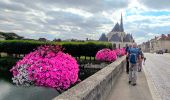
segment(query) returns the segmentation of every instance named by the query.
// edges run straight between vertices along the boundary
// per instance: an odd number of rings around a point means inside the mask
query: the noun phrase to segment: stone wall
[[[125,56],[118,59],[114,62],[102,69],[93,75],[81,82],[67,91],[66,91],[60,95],[53,99],[54,100],[105,100],[105,99],[108,95],[115,83],[117,79],[122,72],[125,65]]]

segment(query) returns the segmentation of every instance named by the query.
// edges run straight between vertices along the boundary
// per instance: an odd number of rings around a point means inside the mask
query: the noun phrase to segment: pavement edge
[[[153,80],[152,79],[150,74],[146,69],[144,65],[143,67],[144,73],[146,77],[147,82],[149,87],[150,93],[151,91],[152,99],[155,100],[162,100],[161,96],[160,96],[156,87]]]

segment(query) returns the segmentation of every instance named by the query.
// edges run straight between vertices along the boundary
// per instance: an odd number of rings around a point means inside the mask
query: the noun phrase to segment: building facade
[[[120,48],[128,46],[126,45],[131,45],[134,41],[132,34],[127,34],[124,32],[123,21],[122,14],[121,17],[120,23],[121,24],[117,23],[116,24],[111,31],[107,34],[105,34],[103,33],[99,39],[99,41],[107,41],[112,43],[112,47],[115,48]]]
[[[147,42],[145,42],[142,44],[140,46],[144,52],[152,52],[152,53],[156,52],[160,50],[163,50],[165,52],[170,52],[170,34],[166,35],[162,34],[161,36],[157,37],[156,37],[152,39]]]

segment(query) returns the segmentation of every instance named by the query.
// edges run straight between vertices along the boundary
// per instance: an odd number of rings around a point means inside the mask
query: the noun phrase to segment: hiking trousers
[[[137,64],[134,64],[130,63],[129,70],[129,82],[130,80],[132,84],[136,84],[137,76],[137,71],[138,67],[137,69]]]
[[[129,64],[128,55],[126,58],[126,72],[129,73]]]
[[[138,64],[138,71],[140,72],[142,69],[142,62],[141,60]]]

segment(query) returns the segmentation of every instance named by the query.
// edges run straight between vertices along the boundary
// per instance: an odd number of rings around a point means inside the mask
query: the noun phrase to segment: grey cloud
[[[29,8],[42,9],[46,10],[49,8],[47,7],[51,7],[54,6],[52,7],[64,8],[62,9],[67,8],[75,8],[84,10],[90,12],[100,12],[106,10],[116,9],[123,8],[127,7],[130,0],[35,0],[37,1],[33,0],[13,0],[13,2],[21,3],[25,5],[26,6],[31,7]]]
[[[17,3],[12,2],[6,3],[8,2],[1,1],[0,4],[0,10],[2,11],[3,10],[7,10],[18,11],[25,12],[23,11],[28,11],[28,8],[24,7],[24,5]]]
[[[139,38],[138,37],[150,38],[147,33],[153,33],[164,34],[170,32],[169,27],[169,25],[157,26],[152,26],[153,23],[153,25],[156,24],[160,24],[160,25],[164,23],[166,23],[160,19],[161,20],[157,20],[153,21],[152,19],[148,20],[150,19],[146,20],[143,20],[139,21],[129,22],[125,23],[125,28],[126,30],[124,31],[131,32],[134,36],[135,37]]]
[[[0,2],[0,9],[2,14],[0,16],[0,20],[2,21],[0,24],[0,29],[6,31],[13,31],[18,30],[19,34],[20,35],[32,38],[44,37],[49,39],[58,38],[66,39],[67,38],[73,38],[82,39],[89,38],[93,35],[98,36],[98,34],[101,34],[99,30],[102,30],[102,26],[107,25],[110,27],[113,23],[111,20],[102,15],[102,11],[109,12],[115,11],[120,8],[125,8],[127,7],[130,0],[10,0],[10,4],[3,3],[5,2]],[[169,21],[168,19],[159,19],[152,21],[154,20],[146,19],[142,20],[140,19],[129,22],[125,19],[124,23],[125,31],[135,33],[135,37],[143,36],[142,33],[151,32],[157,32],[155,31],[162,33],[168,30],[167,25],[165,31],[162,26],[160,27],[150,27],[149,25],[151,24]],[[89,12],[94,14],[95,15],[87,18],[86,18],[74,13],[62,11],[52,11],[52,7],[63,9],[68,8],[72,8],[79,9],[84,11]],[[151,0],[140,0],[144,5],[149,6],[153,8],[160,8],[158,9],[170,8],[161,6],[164,2],[157,0],[151,3]],[[4,12],[4,9],[8,9],[12,11],[10,13]],[[3,20],[8,22],[11,24],[7,24],[3,22]],[[165,6],[169,5],[169,2],[163,1],[166,2]],[[40,16],[42,12],[43,16]],[[15,11],[19,11],[20,12],[15,12]],[[109,32],[110,30],[106,31]],[[110,15],[111,17],[111,12]]]
[[[66,0],[59,0],[56,2],[55,2],[51,0],[51,2],[57,5],[58,6],[63,5],[61,6],[68,7],[78,8],[91,12],[99,12],[104,10],[108,10],[112,9],[121,8],[127,7],[128,3],[128,0],[113,0],[115,1],[111,0],[68,0],[70,1]],[[43,0],[45,1],[47,0]]]
[[[74,27],[71,29],[73,29],[72,31],[76,30],[77,29],[78,31],[77,27],[81,28],[80,29],[79,32],[80,30],[79,34],[80,32],[85,33],[83,32],[90,33],[92,31],[97,30],[97,28],[101,26],[103,24],[109,24],[113,23],[109,20],[105,18],[103,17],[105,16],[98,15],[96,14],[95,16],[88,18],[84,18],[75,14],[73,14],[69,12],[63,12],[50,11],[52,12],[48,12],[47,15],[52,17],[55,19],[51,19],[47,20],[48,24],[48,25],[52,25],[58,27],[56,26],[62,25]]]
[[[142,3],[149,8],[160,9],[170,9],[170,0],[137,0]]]
[[[57,11],[50,11],[45,14],[47,15],[53,18],[54,19],[47,19],[47,20],[49,24],[58,25],[62,24],[73,25],[73,26],[77,23],[79,23],[83,21],[84,20],[83,17],[79,16],[80,15],[73,14],[69,12]]]

